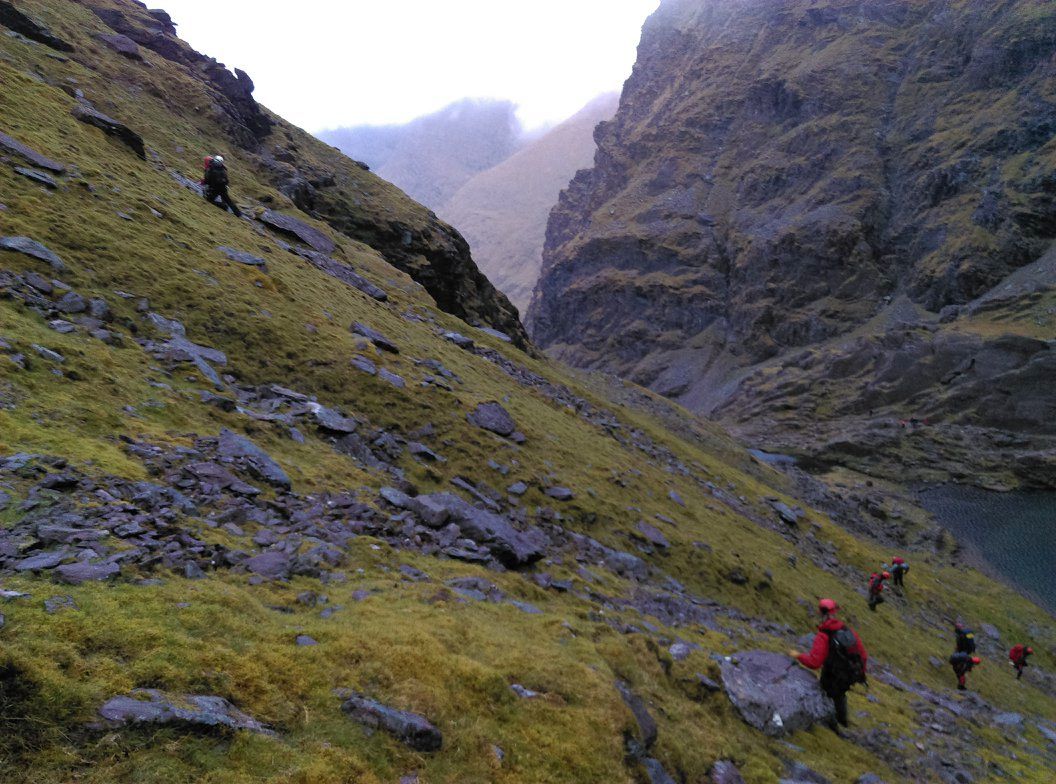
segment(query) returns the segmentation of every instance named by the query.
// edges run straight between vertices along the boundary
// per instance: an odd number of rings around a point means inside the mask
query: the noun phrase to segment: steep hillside
[[[467,182],[476,175],[502,162],[518,149],[522,131],[515,114],[516,107],[511,102],[465,99],[436,112],[403,125],[354,127],[322,131],[317,136],[355,159],[365,161],[378,176],[396,185],[416,200],[434,209],[439,209]]]
[[[599,96],[575,115],[531,142],[503,162],[469,180],[443,205],[437,208],[438,213],[465,236],[482,271],[511,301],[522,313],[526,310],[542,264],[542,253],[548,216],[560,193],[579,169],[589,166],[595,150],[594,129],[600,122],[611,119],[617,108],[618,94]]]
[[[1041,261],[1056,236],[1056,71],[1056,3],[814,0],[666,0],[648,23],[617,117],[600,131],[595,167],[577,176],[550,219],[543,273],[528,316],[534,338],[554,355],[583,366],[614,370],[703,412],[718,412],[754,439],[824,461],[855,462],[894,476],[931,466],[941,474],[1007,486],[1018,483],[1056,487],[1056,399],[1046,382],[1056,368],[1053,277]],[[916,443],[904,443],[898,419],[927,419],[936,427]]]
[[[963,563],[954,545],[891,488],[844,473],[831,490],[794,471],[786,474],[754,460],[723,433],[656,395],[607,377],[575,375],[449,313],[415,280],[448,249],[469,267],[455,236],[399,192],[249,101],[248,81],[193,53],[173,36],[166,14],[123,0],[0,0],[0,448],[0,781],[16,784],[433,784],[746,781],[1049,782],[1056,759],[1056,620]],[[814,629],[816,599],[835,596],[871,650],[871,689],[851,694],[852,728],[838,736],[819,723],[831,709],[811,677],[782,655]],[[193,183],[204,150],[228,154],[243,220],[205,203]],[[945,659],[955,618],[977,625],[985,664],[972,674],[970,693],[956,693]],[[864,578],[897,548],[914,562],[909,584],[874,614],[865,607]],[[810,717],[792,706],[780,722],[741,703],[789,697],[793,686],[810,700]],[[1038,654],[1021,682],[1002,661],[1011,642],[1030,639]],[[741,675],[759,658],[776,664],[775,682],[744,695]],[[482,287],[467,273],[449,291],[483,309]],[[316,216],[296,211],[287,191]]]

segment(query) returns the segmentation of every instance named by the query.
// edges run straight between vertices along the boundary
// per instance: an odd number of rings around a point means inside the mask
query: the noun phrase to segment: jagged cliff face
[[[1056,4],[1031,2],[740,2],[667,0],[646,25],[635,68],[614,121],[600,128],[595,168],[576,177],[551,215],[543,272],[528,317],[535,339],[557,355],[581,365],[613,369],[705,412],[722,406],[737,420],[746,370],[869,327],[904,321],[907,303],[913,322],[933,321],[944,308],[967,305],[988,293],[1014,271],[1042,257],[1056,233],[1056,124]],[[850,396],[877,379],[867,377],[841,391]],[[956,332],[964,325],[952,308],[944,314]],[[1052,412],[1051,402],[1033,400],[1036,410]]]

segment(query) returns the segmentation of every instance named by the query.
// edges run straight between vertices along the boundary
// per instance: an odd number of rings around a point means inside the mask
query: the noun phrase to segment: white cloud
[[[316,0],[165,0],[160,4],[171,13],[182,37],[200,51],[234,67],[245,69],[257,84],[256,98],[273,110],[311,131],[344,125],[402,122],[432,111],[462,97],[506,98],[520,105],[522,121],[529,127],[566,118],[597,94],[618,88],[630,73],[642,25],[659,0]]]

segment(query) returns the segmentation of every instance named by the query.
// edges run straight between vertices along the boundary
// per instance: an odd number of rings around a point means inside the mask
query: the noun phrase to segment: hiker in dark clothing
[[[1017,644],[1009,651],[1009,657],[1011,664],[1015,667],[1017,674],[1017,680],[1021,679],[1024,670],[1028,665],[1027,658],[1035,653],[1032,648],[1021,644]]]
[[[879,573],[873,573],[870,578],[868,593],[869,597],[868,602],[869,609],[875,612],[877,606],[884,601],[882,594],[885,586],[884,581],[891,578],[891,573],[884,571]]]
[[[222,208],[230,209],[236,217],[241,217],[241,212],[228,193],[229,178],[224,159],[220,154],[206,158],[204,176],[202,181],[205,199],[211,203],[216,204],[218,198]]]
[[[820,684],[823,690],[834,702],[837,723],[848,727],[847,691],[856,683],[866,683],[867,653],[858,635],[835,616],[838,609],[836,602],[830,599],[821,599],[818,607],[823,619],[819,627],[810,652],[803,654],[791,650],[790,655],[805,667],[815,670],[821,669]]]
[[[973,631],[965,627],[961,622],[955,623],[956,652],[966,654],[970,656],[976,652],[976,645],[975,636]]]
[[[966,678],[968,673],[977,665],[981,663],[980,658],[961,651],[957,651],[950,657],[949,661],[958,680],[958,690],[966,690]]]
[[[891,573],[893,585],[899,588],[904,588],[904,578],[910,567],[902,557],[895,557],[892,561]]]

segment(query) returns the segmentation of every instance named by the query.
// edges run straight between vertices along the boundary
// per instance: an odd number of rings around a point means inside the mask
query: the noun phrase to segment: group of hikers
[[[868,654],[858,634],[837,617],[839,606],[833,599],[825,598],[818,602],[818,611],[822,618],[810,651],[804,654],[794,650],[789,653],[798,663],[812,670],[820,670],[820,684],[822,689],[833,701],[835,708],[835,720],[839,725],[848,726],[847,692],[856,684],[866,684]],[[975,633],[958,621],[955,625],[955,651],[950,657],[949,662],[956,676],[959,691],[967,689],[967,674],[983,661],[976,654]],[[882,596],[886,583],[889,579],[901,592],[909,566],[905,559],[896,556],[891,564],[870,575],[868,587],[868,606],[873,612],[883,600]],[[1009,661],[1016,671],[1017,680],[1021,679],[1028,659],[1034,652],[1029,645],[1017,644],[1009,651]]]

